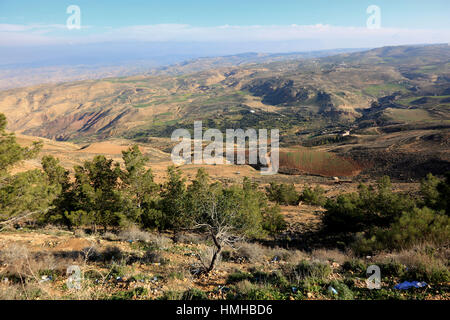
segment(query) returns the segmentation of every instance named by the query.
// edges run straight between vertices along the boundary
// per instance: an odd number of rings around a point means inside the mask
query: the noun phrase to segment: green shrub
[[[109,299],[114,300],[130,300],[135,298],[139,298],[148,295],[148,290],[142,287],[138,287],[128,291],[120,291],[111,296]]]
[[[280,209],[278,206],[274,206],[269,208],[264,212],[263,217],[263,229],[267,231],[271,234],[275,234],[283,231],[287,228],[287,224],[285,220],[283,215],[281,214]]]
[[[363,185],[359,186],[358,193],[340,195],[334,200],[329,199],[324,207],[327,209],[323,219],[323,223],[326,229],[331,232],[357,232],[366,231],[375,227],[387,227],[401,216],[403,212],[411,212],[415,205],[413,200],[406,195],[393,192],[389,177],[383,177],[377,184],[377,189]]]
[[[233,273],[229,275],[227,279],[227,283],[236,283],[241,282],[247,280],[253,283],[265,284],[269,284],[272,286],[283,288],[289,286],[289,282],[281,272],[276,271],[269,273],[254,269],[250,273],[238,271]]]
[[[420,192],[422,196],[423,200],[423,205],[428,207],[430,208],[434,208],[438,207],[439,200],[440,196],[439,192],[437,188],[441,181],[440,179],[434,176],[430,173],[426,176],[426,178],[421,180],[420,188]]]
[[[450,215],[450,172],[445,173],[445,180],[442,180],[429,173],[425,179],[421,181],[421,187],[420,191],[423,198],[423,205],[425,206],[444,213],[448,216]]]
[[[201,290],[194,288],[190,288],[192,289],[187,290],[182,294],[181,299],[182,300],[208,300],[206,293]]]
[[[183,292],[177,291],[165,291],[162,296],[157,299],[159,300],[182,300]]]
[[[270,273],[263,272],[261,271],[256,270],[252,272],[252,277],[250,281],[257,283],[265,284],[269,284],[272,286],[280,288],[284,288],[288,286],[289,284],[288,280],[287,280],[281,272],[277,271]]]
[[[382,277],[402,277],[405,273],[407,269],[406,266],[398,262],[394,261],[388,261],[390,262],[381,263],[377,263],[377,264],[380,268]]]
[[[376,229],[364,237],[360,237],[356,242],[354,246],[355,252],[361,254],[365,254],[379,250],[394,249],[403,249],[412,247],[415,245],[428,242],[437,245],[445,245],[450,237],[450,231],[449,224],[450,218],[444,214],[443,215],[425,207],[421,209],[415,208],[410,212],[403,213],[400,218],[391,225],[390,228]]]
[[[113,264],[111,267],[109,274],[112,278],[123,277],[126,275],[127,268],[126,267],[126,266],[114,263]]]
[[[253,278],[252,274],[245,272],[239,271],[235,271],[237,272],[234,272],[228,276],[227,281],[228,284],[236,283],[245,280],[249,280]]]
[[[354,295],[353,293],[346,284],[341,281],[335,281],[332,281],[329,285],[337,291],[337,294],[328,291],[328,295],[334,298],[341,300],[352,300],[354,299]]]
[[[349,272],[352,272],[361,276],[365,275],[366,273],[367,267],[365,263],[361,260],[357,259],[351,259],[353,260],[345,261],[342,266],[342,270]]]
[[[326,279],[331,273],[331,268],[328,264],[324,263],[316,262],[311,262],[306,260],[302,260],[297,266],[296,265],[293,271],[298,278],[302,279],[309,278],[322,279]]]
[[[295,187],[293,184],[289,185],[285,184],[278,184],[271,182],[270,186],[266,187],[266,193],[269,200],[277,203],[283,205],[297,205],[299,200],[299,195],[295,189]]]
[[[324,189],[317,185],[314,189],[310,188],[312,187],[306,186],[302,192],[300,196],[300,200],[310,205],[323,206],[325,205],[327,199],[324,195]]]
[[[420,264],[416,266],[412,266],[408,268],[407,272],[403,275],[402,279],[406,281],[424,281],[431,284],[435,284],[444,283],[450,281],[450,271],[446,266],[437,264],[431,264],[427,265],[425,264]]]
[[[284,300],[286,299],[286,295],[285,295],[278,290],[274,288],[266,287],[262,288],[259,288],[251,290],[245,297],[242,297],[246,300],[261,300],[259,301],[266,300]]]
[[[284,300],[288,298],[289,294],[282,293],[278,288],[272,287],[268,285],[259,285],[253,284],[246,280],[244,280],[233,286],[231,291],[227,295],[227,300]]]
[[[405,298],[402,291],[400,290],[388,289],[382,288],[378,290],[371,290],[367,288],[360,288],[358,289],[354,289],[357,290],[355,297],[356,299],[367,300],[404,300]]]
[[[310,277],[311,278],[306,278],[302,280],[301,280],[297,283],[299,291],[300,291],[304,294],[307,295],[307,293],[314,293],[318,295],[323,293],[324,289],[327,287],[327,283],[325,279],[321,279]]]
[[[447,216],[450,216],[450,172],[445,173],[445,181],[442,181],[438,184],[437,189],[439,193],[439,199],[437,205],[437,210],[443,210]]]

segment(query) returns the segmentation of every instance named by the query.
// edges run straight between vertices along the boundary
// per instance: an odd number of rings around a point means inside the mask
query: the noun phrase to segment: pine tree
[[[129,202],[128,218],[136,223],[140,219],[142,214],[146,214],[150,210],[155,209],[155,201],[159,187],[154,181],[151,169],[146,169],[145,166],[149,159],[141,153],[138,146],[134,145],[128,150],[122,152],[125,167],[125,171],[122,171],[121,178],[123,184],[122,188],[126,194]]]
[[[10,219],[11,217],[31,214],[36,212],[36,214],[46,210],[49,206],[54,194],[54,190],[46,183],[45,176],[40,170],[33,170],[11,175],[8,173],[8,169],[22,160],[29,159],[37,155],[42,147],[42,142],[34,142],[31,147],[21,147],[16,141],[15,134],[6,132],[6,127],[7,123],[6,118],[3,114],[0,114],[0,220]]]
[[[182,178],[181,171],[173,166],[170,166],[167,171],[167,180],[163,185],[161,192],[161,196],[160,207],[163,214],[163,220],[160,224],[162,229],[169,228],[167,229],[178,230],[182,228],[186,225],[186,211],[185,200],[186,193],[185,178]]]

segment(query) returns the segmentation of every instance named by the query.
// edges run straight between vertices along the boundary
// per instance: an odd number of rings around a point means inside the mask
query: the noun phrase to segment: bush
[[[364,276],[366,273],[367,267],[365,263],[361,260],[357,259],[353,259],[351,260],[345,261],[342,266],[343,271],[352,272],[361,276]]]
[[[299,195],[295,189],[295,187],[293,184],[289,185],[285,184],[278,184],[271,182],[270,186],[266,187],[266,193],[269,200],[277,203],[283,205],[297,205],[299,200]]]
[[[302,192],[300,196],[300,200],[310,205],[323,206],[325,205],[327,199],[324,195],[325,192],[324,189],[319,186],[316,186],[313,190],[310,186],[306,186]]]
[[[269,284],[276,287],[281,288],[286,288],[289,284],[288,280],[287,280],[281,272],[277,271],[276,271],[269,273],[264,272],[256,270],[255,269],[252,273],[253,279],[250,281],[265,284]]]
[[[174,241],[175,243],[194,244],[198,244],[203,243],[205,242],[205,238],[204,236],[193,233],[176,233],[178,234],[174,235]]]
[[[256,243],[248,243],[244,242],[242,243],[238,243],[239,247],[237,251],[237,258],[240,259],[253,263],[262,262],[264,259],[264,255],[265,251],[264,247]]]
[[[166,262],[166,261],[162,255],[152,250],[147,250],[144,255],[142,259],[142,262],[147,263],[156,263],[165,264]]]
[[[159,300],[182,300],[183,292],[177,291],[165,291],[163,295],[162,296],[157,299]]]
[[[450,197],[450,172],[445,173],[445,180],[441,180],[431,174],[427,175],[426,179],[421,181],[421,194],[423,198],[423,205],[438,211],[445,213],[448,217],[450,214],[450,201],[448,200]]]
[[[229,275],[227,279],[227,283],[236,283],[244,281],[249,281],[252,283],[257,283],[265,285],[270,285],[279,288],[284,289],[289,286],[289,282],[285,277],[280,271],[276,271],[269,273],[261,271],[257,269],[253,269],[251,273],[237,271]]]
[[[425,207],[421,209],[415,208],[410,212],[406,212],[394,223],[389,228],[381,229],[377,229],[372,233],[370,233],[365,237],[360,238],[355,244],[355,251],[361,254],[364,254],[379,250],[394,249],[402,249],[409,248],[422,243],[432,243],[435,245],[445,245],[450,237],[450,231],[449,224],[450,218],[443,214],[438,213]]]
[[[283,215],[281,214],[280,209],[278,206],[274,206],[269,208],[264,212],[263,217],[263,229],[267,231],[271,234],[275,234],[283,231],[287,228],[287,224],[285,220]]]
[[[420,188],[420,192],[422,196],[423,205],[428,207],[430,208],[434,208],[438,207],[439,199],[439,192],[437,189],[438,186],[441,182],[441,180],[430,173],[426,176],[426,178],[421,180]]]
[[[116,293],[109,298],[112,300],[130,300],[136,298],[140,298],[144,296],[148,295],[148,290],[142,287],[138,287],[128,291],[120,291]]]
[[[168,249],[172,241],[171,240],[171,239],[163,235],[159,234],[150,234],[149,236],[150,242],[154,247],[159,249],[164,250]]]
[[[102,238],[108,241],[114,241],[118,239],[117,235],[111,232],[105,232],[102,236]]]
[[[127,267],[121,264],[113,263],[110,269],[109,274],[111,277],[115,278],[119,277],[123,277],[126,275],[127,271]]]
[[[336,200],[328,200],[325,206],[327,210],[324,216],[323,221],[324,227],[331,232],[357,232],[366,231],[374,227],[387,227],[401,216],[403,212],[411,212],[415,206],[414,201],[404,194],[393,193],[389,177],[383,177],[377,184],[377,189],[363,185],[359,185],[358,193],[339,195]]]
[[[431,264],[420,264],[416,266],[412,266],[408,268],[407,272],[401,278],[406,281],[424,281],[428,283],[433,284],[445,283],[450,281],[450,273],[449,268],[444,265],[436,263]]]
[[[336,249],[332,250],[322,249],[316,249],[312,251],[311,255],[313,258],[322,262],[335,262],[341,264],[347,260],[348,256],[342,252]]]
[[[439,199],[437,205],[437,210],[443,210],[447,216],[450,216],[450,172],[445,173],[445,181],[442,181],[438,184],[437,189],[439,193]]]
[[[181,300],[208,300],[206,293],[200,290],[195,288],[191,288],[183,293],[181,297]]]
[[[337,294],[328,291],[328,295],[334,298],[336,298],[342,300],[353,300],[354,296],[353,292],[349,289],[347,285],[341,281],[335,281],[332,281],[329,285],[337,291]]]
[[[110,246],[106,248],[100,253],[96,250],[98,249],[92,247],[83,249],[84,254],[88,259],[90,261],[100,261],[105,262],[116,261],[120,261],[124,256],[124,255],[120,248],[119,248],[115,246]]]
[[[294,276],[299,280],[308,278],[321,279],[326,279],[331,273],[331,269],[329,265],[324,263],[316,262],[311,262],[306,260],[302,260],[298,265],[294,267],[292,271]]]
[[[288,295],[283,294],[279,289],[272,287],[268,285],[257,285],[245,280],[235,285],[233,289],[234,292],[230,292],[227,296],[227,299],[234,300],[238,299],[243,300],[283,300],[287,299]]]
[[[141,223],[143,228],[148,229],[156,229],[160,230],[165,228],[167,222],[164,213],[160,210],[154,208],[150,208],[142,212],[140,217]]]
[[[252,279],[252,274],[245,272],[239,271],[238,271],[231,273],[227,278],[227,283],[229,283],[230,284]]]
[[[246,300],[260,300],[258,301],[267,300],[285,300],[287,297],[278,290],[274,288],[268,287],[264,287],[260,288],[256,288],[251,290],[243,297],[242,298]]]
[[[382,277],[402,277],[405,273],[407,269],[404,265],[400,263],[393,260],[391,260],[391,261],[383,263],[377,263],[377,264],[380,268]]]
[[[105,261],[118,260],[122,259],[124,256],[124,255],[119,247],[114,246],[112,247],[108,247],[102,251],[102,256]]]
[[[141,230],[136,226],[132,226],[127,229],[124,230],[119,233],[118,238],[123,241],[130,241],[128,240],[135,241],[139,241],[146,242],[150,241],[150,235],[146,232]]]

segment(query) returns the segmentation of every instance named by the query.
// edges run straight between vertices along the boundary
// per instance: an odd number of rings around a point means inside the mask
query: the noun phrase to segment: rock
[[[335,262],[334,262],[331,264],[332,268],[336,268],[340,267],[340,264]]]

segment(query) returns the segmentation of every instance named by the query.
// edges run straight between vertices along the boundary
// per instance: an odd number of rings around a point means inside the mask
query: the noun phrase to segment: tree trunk
[[[217,259],[221,252],[222,248],[221,244],[218,241],[215,235],[212,233],[211,235],[213,239],[215,245],[217,249],[214,253],[209,267],[207,270],[207,273],[211,272],[214,269]]]

